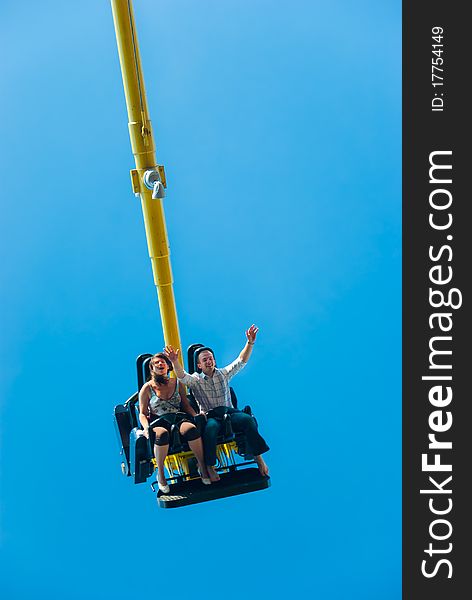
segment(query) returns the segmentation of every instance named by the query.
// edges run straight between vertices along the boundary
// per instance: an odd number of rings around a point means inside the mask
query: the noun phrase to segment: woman
[[[139,398],[139,405],[140,409],[139,418],[144,430],[145,435],[149,440],[149,424],[159,418],[158,423],[152,428],[156,435],[154,449],[158,468],[157,479],[159,490],[164,493],[169,493],[170,489],[164,474],[164,463],[169,447],[171,426],[175,423],[179,428],[179,432],[186,441],[196,457],[202,482],[206,485],[211,484],[204,460],[202,443],[200,435],[191,418],[197,414],[191,406],[187,398],[184,386],[175,379],[169,379],[169,373],[173,368],[169,359],[162,352],[153,356],[150,361],[151,380],[144,384],[140,391]],[[185,413],[180,410],[181,405]]]

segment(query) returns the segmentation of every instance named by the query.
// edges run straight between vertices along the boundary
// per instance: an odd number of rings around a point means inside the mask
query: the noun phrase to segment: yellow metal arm
[[[151,260],[155,284],[157,288],[165,345],[170,344],[175,348],[181,348],[180,337],[175,303],[169,247],[162,198],[152,198],[153,191],[144,184],[144,175],[149,169],[158,171],[161,180],[165,186],[165,177],[162,166],[157,166],[152,128],[148,109],[132,4],[130,0],[111,0],[116,35],[129,121],[129,130],[132,149],[135,159],[136,169],[131,171],[133,191],[140,194],[149,253]]]

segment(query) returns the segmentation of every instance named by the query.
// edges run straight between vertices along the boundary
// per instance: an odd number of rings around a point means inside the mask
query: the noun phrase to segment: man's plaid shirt
[[[240,371],[246,364],[240,357],[224,368],[215,368],[212,378],[200,373],[186,374],[178,380],[188,386],[193,393],[195,398],[203,411],[207,412],[214,408],[221,406],[232,407],[229,385],[229,380]]]

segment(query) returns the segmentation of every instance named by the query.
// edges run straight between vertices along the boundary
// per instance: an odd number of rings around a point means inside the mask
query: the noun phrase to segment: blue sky
[[[254,321],[261,330],[251,363],[233,382],[242,403],[251,403],[269,445],[270,490],[172,511],[159,510],[148,485],[135,486],[122,476],[111,411],[135,391],[135,356],[162,349],[163,340],[139,202],[130,191],[129,169],[134,167],[110,4],[88,0],[77,3],[3,0],[0,9],[1,80],[0,164],[2,188],[1,251],[1,420],[0,587],[11,600],[127,598],[136,593],[199,599],[309,596],[323,600],[397,599],[401,594],[401,270],[401,7],[399,2],[276,0],[168,1],[135,0],[134,7],[158,160],[165,165],[169,185],[165,207],[183,345],[201,341],[214,347],[220,365],[236,357],[244,342],[244,329]]]

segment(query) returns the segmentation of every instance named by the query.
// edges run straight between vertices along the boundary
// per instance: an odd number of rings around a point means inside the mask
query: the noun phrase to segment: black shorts
[[[151,428],[161,427],[167,430],[170,435],[172,425],[176,424],[179,425],[184,422],[188,422],[194,424],[194,421],[192,417],[186,413],[180,412],[174,413],[167,413],[163,415],[159,416],[151,414],[148,419]]]

